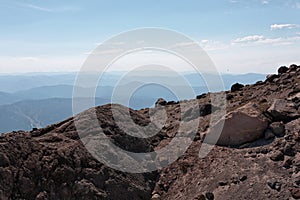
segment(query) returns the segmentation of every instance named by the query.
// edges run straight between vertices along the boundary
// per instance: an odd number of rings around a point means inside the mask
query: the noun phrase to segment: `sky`
[[[128,1],[122,0],[84,0],[0,0],[0,73],[47,72],[54,72],[79,71],[82,65],[92,51],[100,44],[121,32],[144,27],[157,27],[177,31],[186,35],[196,41],[208,54],[220,72],[227,73],[273,73],[280,65],[300,64],[300,0],[188,0],[184,1],[174,0],[165,0],[161,1],[155,0],[132,0]],[[130,63],[130,59],[143,59],[142,54],[129,57],[126,62]]]

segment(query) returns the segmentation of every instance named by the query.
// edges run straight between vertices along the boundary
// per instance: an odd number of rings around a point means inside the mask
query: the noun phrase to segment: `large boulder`
[[[210,114],[219,108],[213,106],[213,105],[209,103],[207,104],[201,105],[200,108],[200,116],[206,116]]]
[[[161,98],[160,98],[156,101],[155,106],[161,105],[162,106],[163,106],[167,104],[167,101],[165,99]]]
[[[229,113],[209,129],[207,136],[213,138],[211,134],[217,135],[217,131],[219,131],[223,123],[224,125],[217,143],[218,145],[227,146],[236,146],[255,141],[263,137],[264,133],[268,126],[268,121],[266,117],[262,113],[256,104],[252,103],[249,103],[244,106],[234,111]],[[211,141],[209,138],[208,140],[209,144]]]
[[[288,123],[287,123],[285,127],[288,132],[294,135],[296,140],[299,140],[300,138],[300,118],[297,119],[292,121]]]
[[[273,82],[274,80],[279,78],[279,75],[275,74],[270,74],[266,76],[266,81],[269,82]]]
[[[289,68],[285,66],[281,66],[278,70],[278,74],[282,74],[287,72],[289,69]]]
[[[297,64],[292,64],[291,66],[290,64],[289,71],[296,71],[299,67],[300,69],[300,66],[295,65]]]
[[[238,83],[236,83],[232,85],[231,88],[231,92],[235,92],[241,90],[244,86],[245,85]]]
[[[284,123],[280,122],[275,122],[271,124],[270,125],[269,127],[273,134],[274,132],[275,136],[280,137],[284,136],[285,132],[285,127]]]
[[[273,118],[274,121],[286,121],[284,122],[290,121],[299,117],[299,113],[294,102],[282,99],[275,99],[272,104],[268,111]]]

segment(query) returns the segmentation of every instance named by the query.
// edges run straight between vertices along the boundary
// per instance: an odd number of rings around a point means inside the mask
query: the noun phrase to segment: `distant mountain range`
[[[73,85],[76,78],[76,73],[68,74],[53,74],[9,75],[0,75],[0,133],[16,130],[29,130],[36,127],[42,127],[65,119],[72,116],[72,98],[74,87]],[[153,84],[147,85],[134,92],[129,89],[144,83],[154,82],[163,78],[165,82],[174,87],[179,91],[181,99],[190,99],[201,93],[208,92],[205,82],[199,74],[184,73],[183,76],[194,90],[194,94],[188,93],[185,86],[179,84],[177,78],[160,72],[152,72],[142,76],[137,74],[126,77],[119,89],[119,93],[115,95],[119,98],[112,103],[117,103],[125,105],[134,109],[139,109],[153,106],[155,102],[158,98],[163,98],[169,101],[178,101],[176,94],[174,94],[165,87]],[[120,73],[109,73],[104,75],[100,82],[102,86],[96,88],[95,95],[96,101],[96,105],[100,105],[110,103],[115,86],[123,75]],[[226,74],[222,76],[224,87],[227,91],[233,83],[237,82],[245,84],[255,83],[257,81],[266,79],[264,74],[250,74],[236,75]],[[84,99],[92,88],[85,88],[76,86],[76,89],[80,91],[80,98]],[[212,80],[217,77],[215,75],[207,74],[205,75]],[[129,102],[125,97],[130,96]]]
[[[62,74],[56,73],[52,74],[46,73],[42,73],[38,74],[29,74],[7,75],[0,74],[0,91],[8,93],[16,93],[14,92],[29,90],[33,88],[45,86],[70,85],[74,85],[76,78],[76,73],[68,73]],[[165,72],[150,71],[143,74],[137,73],[129,76],[125,78],[124,84],[130,83],[135,81],[142,82],[148,80],[154,81],[162,78],[171,85],[177,85],[176,79]],[[250,73],[246,74],[221,74],[226,89],[228,89],[227,87],[234,82],[238,82],[246,84],[252,83],[256,81],[265,79],[265,74]],[[101,85],[108,86],[114,86],[121,79],[125,72],[108,72],[103,74],[100,81]],[[205,86],[205,82],[199,74],[186,72],[181,74],[192,86]],[[213,78],[217,75],[208,74],[204,75],[209,78]],[[87,76],[95,76],[95,74],[87,74]]]
[[[30,130],[35,127],[42,127],[48,125],[48,124],[57,122],[58,119],[62,119],[67,118],[72,115],[72,105],[70,99],[47,99],[45,100],[27,100],[16,103],[9,105],[4,105],[0,106],[0,132],[7,132],[13,130]]]
[[[72,99],[68,98],[49,98],[51,99],[33,100],[26,100],[22,101],[9,105],[0,105],[0,133],[8,132],[16,130],[30,130],[34,128],[40,128],[60,121],[68,118],[73,115],[72,106]],[[146,99],[134,99],[131,103],[138,107],[146,107],[147,105],[151,105],[157,100],[148,98]],[[110,103],[110,99],[95,98],[95,105],[101,105]],[[82,111],[86,108],[83,106]],[[85,101],[82,98],[81,101]]]

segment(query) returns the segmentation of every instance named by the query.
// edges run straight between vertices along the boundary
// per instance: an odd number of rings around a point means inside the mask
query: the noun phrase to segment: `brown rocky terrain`
[[[148,152],[162,148],[171,141],[177,133],[180,120],[180,109],[185,111],[184,120],[192,121],[196,119],[192,112],[195,101],[199,104],[200,116],[195,116],[201,118],[198,131],[192,143],[184,155],[172,164],[160,170],[149,173],[127,173],[112,169],[98,161],[86,150],[77,133],[73,117],[60,123],[41,129],[36,129],[29,132],[18,131],[0,136],[0,199],[56,199],[171,199],[197,200],[230,199],[300,199],[300,84],[300,66],[292,65],[288,67],[280,67],[277,74],[269,75],[266,80],[245,86],[238,84],[233,85],[232,90],[226,92],[227,106],[227,114],[214,123],[214,127],[208,127],[212,112],[218,110],[210,102],[210,94],[199,95],[196,99],[182,102],[166,102],[162,99],[158,100],[157,105],[165,108],[168,117],[165,125],[157,135],[145,139],[141,139],[126,135],[124,131],[115,124],[110,105],[102,106],[95,108],[99,124],[106,135],[118,146],[129,151],[138,152]],[[213,134],[223,121],[224,125],[221,136],[213,150],[204,158],[199,158],[199,150],[205,138]],[[93,108],[75,116],[78,121],[85,129],[86,135],[80,137],[95,139],[99,127],[87,125]],[[155,108],[139,110],[129,110],[134,123],[145,127],[150,121],[148,112],[156,112]],[[122,112],[128,109],[122,106],[118,106],[118,110]],[[114,154],[110,157],[119,158],[123,156]]]

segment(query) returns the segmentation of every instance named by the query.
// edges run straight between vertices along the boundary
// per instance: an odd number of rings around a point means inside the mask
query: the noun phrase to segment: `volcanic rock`
[[[244,87],[245,86],[239,83],[236,83],[232,85],[231,88],[231,92],[235,92],[238,91]]]
[[[228,200],[251,199],[300,199],[300,191],[298,178],[300,171],[300,130],[299,103],[295,95],[299,94],[300,76],[300,66],[294,65],[282,74],[270,76],[266,81],[257,84],[245,86],[240,92],[233,93],[226,91],[227,96],[234,95],[226,104],[226,115],[212,120],[212,114],[216,114],[223,110],[211,108],[210,93],[188,101],[166,103],[162,100],[163,110],[157,107],[140,110],[132,110],[120,105],[113,105],[109,104],[90,109],[59,123],[40,129],[36,129],[30,132],[17,131],[0,135],[0,200],[36,199],[55,200],[59,199],[148,200],[155,198],[167,200],[198,199],[217,199]],[[155,154],[143,157],[138,154],[162,150],[178,140],[182,143],[189,142],[189,146],[183,154],[177,153],[178,146],[159,157]],[[129,161],[135,164],[127,166],[133,171],[144,169],[147,165],[157,167],[156,171],[137,173],[131,173],[115,169],[121,161]],[[218,143],[214,146],[207,143],[212,135],[212,131],[222,124],[222,119],[225,125]],[[106,146],[97,145],[99,141],[110,142],[124,151],[138,153],[130,156],[123,152],[114,152]],[[146,134],[157,130],[156,135],[146,138],[135,137],[132,133],[140,133],[144,129]],[[102,162],[94,156],[95,152],[110,158],[109,163]],[[204,107],[202,116],[193,116],[196,105]],[[160,163],[167,163],[173,155],[177,156],[172,164],[162,167]],[[281,136],[284,128],[284,137],[267,136],[267,132]],[[191,131],[191,123],[200,128],[194,132]],[[121,113],[129,113],[131,118],[123,118]],[[122,128],[116,119],[122,124],[129,125],[126,129]],[[112,106],[116,107],[117,112],[116,116],[112,111]],[[181,111],[188,116],[182,120]],[[157,117],[151,122],[150,114]],[[192,138],[192,132],[200,139]],[[95,115],[96,121],[91,121]],[[86,149],[87,144],[92,149]],[[98,147],[102,151],[95,151]]]
[[[298,135],[300,128],[300,118],[297,119],[290,122],[285,125],[286,130],[294,134],[296,135],[294,136]]]
[[[268,121],[266,117],[262,113],[259,109],[255,103],[249,103],[229,113],[222,119],[218,122],[209,130],[208,134],[214,135],[218,134],[218,131],[222,128],[221,134],[219,139],[217,143],[219,145],[228,146],[232,146],[241,145],[245,143],[252,142],[262,137],[265,131],[268,126]]]
[[[291,190],[291,194],[294,199],[300,199],[300,188],[292,188]]]
[[[295,154],[295,150],[291,144],[286,144],[283,150],[283,153],[288,156],[294,156]]]
[[[270,125],[269,127],[273,134],[274,132],[275,136],[279,137],[283,137],[285,133],[285,127],[283,123],[281,122],[275,122],[271,124]]]
[[[299,114],[294,103],[292,101],[288,101],[283,99],[275,99],[272,104],[268,111],[275,121],[286,121],[284,122],[290,121],[300,116],[299,115]]]
[[[210,104],[205,104],[200,106],[200,111],[199,109],[200,113],[200,116],[204,116],[208,115],[212,113],[212,110],[216,109]]]
[[[265,140],[269,140],[274,138],[275,136],[271,130],[269,129],[267,129],[264,134],[264,136]]]
[[[292,64],[291,66],[290,64],[289,71],[295,71],[299,69],[300,67],[295,64]]]
[[[207,192],[205,195],[208,200],[214,200],[214,194],[210,192]]]
[[[160,98],[156,101],[155,105],[162,105],[163,106],[167,104],[167,101],[165,99],[161,98]]]
[[[275,74],[270,74],[272,75],[267,75],[266,80],[266,81],[271,82],[272,82],[276,79],[279,78],[279,75]]]
[[[277,161],[283,161],[284,159],[284,154],[280,151],[276,150],[278,151],[273,152],[270,156],[270,158],[271,160],[276,162]]]
[[[231,100],[235,97],[231,94],[227,94],[226,96],[226,100]]]
[[[278,70],[278,74],[282,74],[287,72],[289,69],[288,67],[284,66],[280,67]]]
[[[153,200],[157,200],[160,199],[160,195],[158,194],[154,194],[151,199]]]
[[[281,185],[281,183],[277,181],[269,180],[268,183],[267,183],[270,188],[275,190],[280,191],[282,183]]]

